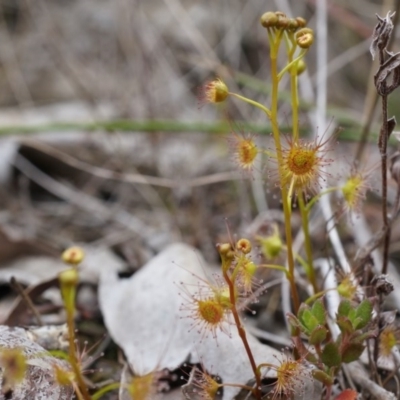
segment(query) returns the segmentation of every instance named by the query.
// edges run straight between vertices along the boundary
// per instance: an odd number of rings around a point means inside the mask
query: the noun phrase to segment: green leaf
[[[310,310],[305,310],[302,316],[303,317],[301,321],[304,328],[306,328],[308,335],[313,330],[319,325],[318,321],[311,312]]]
[[[342,349],[342,361],[345,363],[349,363],[358,360],[365,348],[365,346],[360,343],[351,342]]]
[[[320,325],[325,325],[326,321],[326,312],[325,307],[322,300],[321,299],[317,299],[319,300],[315,301],[312,307],[311,311],[313,315],[317,320]]]
[[[361,329],[365,327],[370,321],[372,316],[372,311],[373,309],[372,304],[368,299],[364,299],[360,304],[356,310],[356,319],[353,324],[356,329]]]
[[[333,378],[323,371],[319,369],[316,369],[312,370],[312,376],[317,380],[323,384],[327,386],[331,386],[332,385],[334,381]]]
[[[329,367],[339,367],[341,363],[341,356],[337,344],[333,342],[330,342],[325,346],[323,350],[321,359],[324,364]]]
[[[310,308],[307,304],[303,303],[302,303],[299,308],[297,315],[298,318],[301,322],[303,319],[303,317],[305,312],[310,310]]]
[[[309,343],[313,345],[320,344],[326,339],[328,331],[327,330],[324,326],[320,325],[311,332],[309,339]]]
[[[338,315],[340,316],[348,316],[350,311],[352,308],[350,301],[346,299],[344,299],[344,301],[343,299],[339,305],[338,311]]]
[[[351,322],[353,322],[353,325],[357,317],[357,309],[353,308],[349,311],[348,317],[349,317]]]
[[[337,320],[336,322],[340,329],[343,334],[352,334],[354,331],[355,330],[352,323],[349,318],[348,318],[344,316],[338,316]]]

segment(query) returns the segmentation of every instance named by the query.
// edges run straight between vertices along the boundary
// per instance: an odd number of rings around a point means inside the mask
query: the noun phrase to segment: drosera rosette
[[[357,271],[350,270],[350,271],[346,273],[339,269],[337,273],[337,279],[338,281],[336,290],[342,298],[352,301],[362,302],[361,301],[364,294],[364,289],[361,287],[360,282],[361,279],[356,275],[358,275]]]
[[[199,366],[194,366],[191,371],[187,379],[187,383],[182,386],[182,393],[186,399],[191,400],[194,398],[208,400],[214,400],[216,397],[221,395],[223,385],[219,376],[211,374],[212,372],[207,371],[203,363],[201,361]]]
[[[276,223],[272,224],[272,228],[270,233],[265,235],[256,235],[255,238],[259,244],[261,252],[265,259],[268,261],[274,260],[280,256],[285,248],[285,246],[281,238],[278,226]]]
[[[379,352],[380,356],[385,357],[390,357],[392,352],[394,348],[400,344],[400,329],[393,324],[389,324],[380,332]]]
[[[292,197],[298,190],[305,192],[317,193],[321,186],[321,180],[325,181],[331,175],[326,171],[326,167],[334,161],[326,155],[331,151],[332,137],[326,138],[323,136],[312,139],[294,139],[284,136],[287,144],[282,146],[282,162],[279,180],[279,186],[285,186],[289,191],[289,197]]]
[[[188,285],[181,281],[179,285],[180,291],[179,293],[184,300],[179,309],[183,314],[180,318],[189,318],[193,321],[190,325],[189,332],[195,329],[198,333],[201,341],[208,337],[210,333],[213,338],[217,339],[218,331],[230,336],[230,327],[233,323],[231,316],[231,305],[229,288],[220,276],[215,275],[212,283],[199,277],[199,282],[195,285]]]
[[[264,370],[272,369],[277,373],[273,383],[263,389],[269,389],[269,392],[265,398],[271,400],[286,398],[288,399],[293,398],[294,395],[305,394],[309,391],[310,387],[314,388],[314,380],[312,374],[312,367],[303,357],[296,359],[288,355],[282,354],[281,358],[275,357],[277,361],[277,365],[268,363],[260,364],[259,367]]]
[[[186,380],[186,384],[182,386],[182,392],[185,398],[189,400],[214,400],[221,399],[223,395],[223,390],[224,392],[229,388],[235,388],[244,390],[247,393],[253,391],[253,387],[244,384],[223,382],[221,377],[217,374],[215,374],[213,364],[207,368],[200,357],[199,362],[192,367],[190,373],[184,370],[183,371],[186,376],[182,376],[181,379]],[[188,367],[189,365],[184,364],[184,367]]]
[[[260,152],[260,150],[256,142],[256,135],[252,133],[237,133],[233,128],[231,133],[228,137],[228,143],[230,155],[232,160],[239,170],[246,174],[251,176],[256,162],[257,157]]]
[[[21,348],[0,348],[1,391],[1,394],[3,394],[5,399],[12,399],[14,390],[17,385],[18,385],[24,380],[27,368],[27,362],[26,357],[23,352]]]
[[[372,190],[371,181],[372,173],[376,168],[375,166],[368,168],[359,168],[354,165],[350,168],[350,172],[345,177],[342,184],[340,186],[340,192],[343,204],[343,209],[342,213],[350,216],[354,214],[360,214],[362,206],[366,199],[367,192]]]

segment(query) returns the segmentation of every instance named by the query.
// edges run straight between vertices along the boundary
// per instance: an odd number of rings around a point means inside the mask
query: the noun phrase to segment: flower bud
[[[290,23],[290,19],[285,16],[279,16],[276,25],[277,28],[285,29],[289,28]]]
[[[217,251],[219,252],[221,259],[222,265],[222,269],[225,273],[229,269],[234,259],[234,253],[230,244],[228,243],[223,243],[221,244],[217,244]]]
[[[249,240],[244,238],[242,238],[238,240],[236,244],[236,249],[237,249],[242,252],[242,253],[247,254],[251,252],[252,246]]]
[[[306,26],[307,22],[304,18],[300,17],[296,17],[295,19],[297,22],[299,28],[302,28]]]
[[[287,28],[289,30],[294,31],[299,28],[297,20],[292,18],[293,19],[289,19],[289,22]]]
[[[229,93],[228,87],[226,85],[221,79],[218,78],[214,80],[205,85],[204,90],[204,100],[205,102],[216,103],[222,102],[228,97]]]
[[[302,59],[300,59],[297,63],[295,67],[296,69],[297,76],[301,75],[305,70],[306,70],[307,66],[304,60]]]
[[[275,224],[273,234],[269,236],[265,237],[259,236],[255,238],[260,242],[262,254],[267,258],[265,259],[270,260],[275,258],[279,255],[283,248],[283,244],[279,234],[278,228]]]
[[[314,33],[312,29],[308,28],[303,28],[296,32],[295,36],[297,45],[301,48],[306,49],[307,49],[313,44],[314,38]]]
[[[71,247],[67,249],[62,253],[61,258],[65,263],[76,266],[77,265],[81,263],[84,257],[84,252],[82,248],[75,246],[76,247]]]
[[[261,17],[260,21],[262,26],[266,28],[275,27],[277,22],[278,22],[278,16],[273,12],[265,12]]]

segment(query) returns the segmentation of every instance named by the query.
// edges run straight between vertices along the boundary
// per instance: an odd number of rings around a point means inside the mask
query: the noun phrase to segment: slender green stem
[[[256,383],[256,387],[251,391],[257,400],[261,400],[262,395],[260,390],[261,386],[261,375],[258,370],[251,349],[247,340],[246,332],[243,326],[238,313],[236,306],[234,281],[230,278],[226,269],[223,269],[223,275],[224,279],[228,285],[229,289],[231,307],[231,311],[240,337],[242,341],[246,351],[248,357],[255,377]]]
[[[74,373],[77,384],[84,400],[91,400],[91,396],[90,396],[86,385],[84,381],[77,357],[76,353],[75,332],[75,328],[74,317],[73,312],[70,307],[66,307],[67,317],[68,334],[69,348],[69,362],[71,366]]]
[[[309,275],[309,271],[310,267],[307,263],[299,254],[294,252],[294,254],[295,260],[296,260],[301,264],[304,269],[305,272],[307,276]],[[286,251],[288,251],[287,246],[283,246],[283,249]]]
[[[270,53],[271,63],[272,90],[271,97],[271,121],[272,129],[277,155],[278,166],[280,181],[283,182],[283,160],[281,143],[280,138],[280,132],[278,124],[278,87],[279,83],[277,67],[277,59],[280,40],[282,37],[282,33],[278,32],[276,39],[271,45]],[[288,249],[287,255],[288,269],[287,277],[290,285],[294,310],[296,314],[301,304],[300,303],[298,293],[294,278],[294,260],[292,246],[291,217],[291,211],[287,201],[288,195],[286,186],[282,184],[281,192],[284,215],[285,223],[285,230],[286,242]]]
[[[316,293],[308,298],[304,303],[306,304],[310,304],[330,291],[336,290],[336,288],[330,288]]]
[[[271,116],[271,111],[266,107],[258,102],[243,96],[235,93],[230,92],[229,94],[232,96],[237,98],[260,109],[265,112],[269,119]]]
[[[101,398],[104,394],[112,390],[120,389],[118,388],[121,386],[120,383],[116,382],[107,385],[98,390],[97,392],[92,395],[92,400],[97,400]]]
[[[298,103],[297,86],[297,73],[296,68],[292,68],[300,59],[304,57],[306,50],[305,50],[300,53],[300,55],[293,60],[291,61],[279,72],[278,76],[278,80],[280,81],[283,75],[289,70],[291,70],[291,78],[295,74],[296,79],[295,82],[296,91],[293,94],[293,89],[291,89],[292,91],[291,96],[293,100],[293,95],[295,95],[297,103]]]
[[[306,211],[309,212],[315,203],[324,195],[335,191],[340,190],[340,187],[330,187],[320,192],[309,201],[306,206]]]
[[[287,65],[292,65],[290,72],[291,93],[292,113],[292,123],[293,141],[297,142],[299,135],[299,121],[298,112],[299,108],[298,89],[297,69],[292,61],[296,48],[297,47],[293,36],[290,37],[291,47],[288,52],[288,56],[289,64]],[[299,54],[303,57],[306,53],[306,49]]]
[[[269,158],[276,159],[276,154],[271,152],[271,151],[263,149],[264,150],[259,151],[263,154],[267,155]]]
[[[303,232],[304,234],[305,248],[307,259],[309,265],[308,274],[308,278],[313,287],[314,293],[318,293],[319,289],[317,284],[314,266],[313,263],[313,259],[311,239],[309,229],[309,214],[304,201],[304,193],[299,189],[297,194],[302,223]]]
[[[288,269],[283,266],[272,264],[260,264],[259,267],[278,270],[285,273],[287,275],[288,273]]]

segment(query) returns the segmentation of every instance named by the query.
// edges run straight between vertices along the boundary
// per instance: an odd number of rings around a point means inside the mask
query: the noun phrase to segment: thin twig
[[[31,299],[19,282],[17,281],[15,277],[12,277],[10,281],[10,285],[14,288],[23,299],[31,310],[35,317],[37,321],[38,325],[43,326],[43,322],[41,318],[40,314],[34,305]]]

